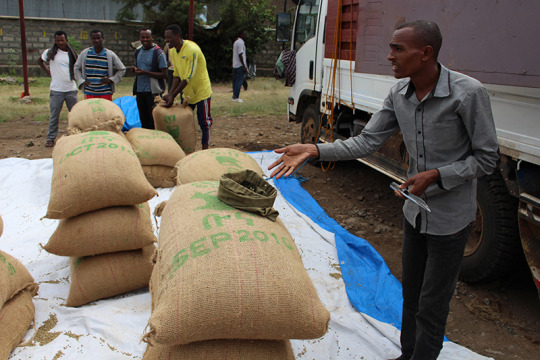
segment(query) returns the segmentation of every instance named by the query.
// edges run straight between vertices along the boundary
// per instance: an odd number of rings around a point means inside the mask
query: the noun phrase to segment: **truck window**
[[[298,8],[294,34],[294,48],[298,51],[303,45],[306,41],[312,38],[316,35],[317,21],[319,8],[319,4],[320,0],[302,0]]]

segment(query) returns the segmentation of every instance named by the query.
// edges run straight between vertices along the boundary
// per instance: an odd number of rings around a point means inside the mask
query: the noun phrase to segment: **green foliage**
[[[8,53],[8,63],[7,63],[9,70],[10,75],[15,76],[16,74],[16,69],[18,57],[17,52],[14,48],[9,48],[4,50],[4,52]]]
[[[220,22],[216,31],[202,31],[196,32],[197,38],[196,40],[203,51],[206,57],[208,69],[212,80],[229,80],[231,77],[232,55],[233,44],[240,30],[245,30],[247,34],[246,45],[248,60],[260,51],[263,45],[271,39],[271,34],[267,30],[268,24],[273,21],[273,10],[269,0],[260,0],[256,2],[245,0],[224,0],[220,11]]]
[[[188,23],[189,17],[189,0],[118,0],[125,4],[120,10],[117,15],[117,20],[122,21],[134,19],[133,9],[137,5],[141,5],[143,9],[143,22],[154,23],[150,26],[157,37],[162,36],[166,27],[171,24],[176,24],[180,25],[187,38]],[[208,1],[194,1],[194,14],[200,14],[203,7]]]
[[[76,40],[76,38],[74,37],[68,36],[68,42],[73,48],[77,53],[81,53],[80,52],[82,48],[80,41]]]
[[[246,46],[248,60],[258,53],[266,42],[271,41],[271,33],[267,29],[272,26],[274,20],[273,7],[270,0],[251,1],[247,0],[207,0],[194,2],[195,21],[193,39],[201,48],[206,58],[209,74],[212,81],[231,80],[232,52],[233,44],[237,37],[238,32],[243,29],[247,32]],[[189,0],[119,0],[126,4],[118,14],[120,20],[128,20],[129,10],[140,4],[144,10],[144,21],[150,22],[158,44],[164,45],[161,41],[165,27],[171,24],[178,24],[182,29],[184,38],[188,39],[189,19]],[[208,22],[220,21],[218,26],[213,29],[205,29],[203,22],[198,15],[203,13],[204,6],[218,8],[219,18]]]

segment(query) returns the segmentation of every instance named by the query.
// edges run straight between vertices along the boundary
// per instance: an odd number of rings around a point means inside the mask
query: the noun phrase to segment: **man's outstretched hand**
[[[315,158],[319,156],[318,148],[313,144],[295,144],[274,150],[277,154],[284,154],[267,168],[270,170],[276,168],[269,177],[275,177],[278,179],[284,176],[289,176],[309,158]]]

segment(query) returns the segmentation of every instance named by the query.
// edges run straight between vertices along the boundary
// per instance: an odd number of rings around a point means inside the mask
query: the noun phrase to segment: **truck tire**
[[[318,142],[318,138],[320,126],[321,114],[319,113],[315,104],[310,104],[304,112],[302,120],[301,143],[306,144],[315,144]]]
[[[491,281],[507,273],[515,267],[523,256],[518,227],[517,216],[518,199],[511,196],[508,192],[503,178],[499,173],[495,173],[478,179],[477,190],[477,201],[478,207],[476,220],[473,225],[466,247],[459,279],[465,282]]]

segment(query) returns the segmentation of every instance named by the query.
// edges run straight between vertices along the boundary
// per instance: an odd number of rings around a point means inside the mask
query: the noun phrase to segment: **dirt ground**
[[[460,282],[453,300],[447,328],[447,335],[449,339],[483,355],[499,360],[521,359],[526,360],[536,360],[540,358],[540,301],[527,268],[523,267],[508,277],[491,283],[470,285]],[[304,188],[310,193],[329,215],[350,232],[369,241],[385,260],[394,275],[399,279],[401,275],[401,247],[402,201],[395,197],[389,188],[390,179],[358,162],[352,161],[338,163],[333,170],[323,171],[320,166],[305,165],[299,173],[309,180],[303,183]],[[286,116],[262,117],[243,116],[239,117],[216,117],[214,121],[212,146],[235,148],[244,151],[269,150],[300,141],[300,125],[287,122]],[[34,159],[51,157],[52,149],[44,147],[48,123],[35,121],[31,117],[11,120],[0,124],[0,158],[15,157]],[[60,135],[65,134],[67,125],[64,121],[61,125]]]

